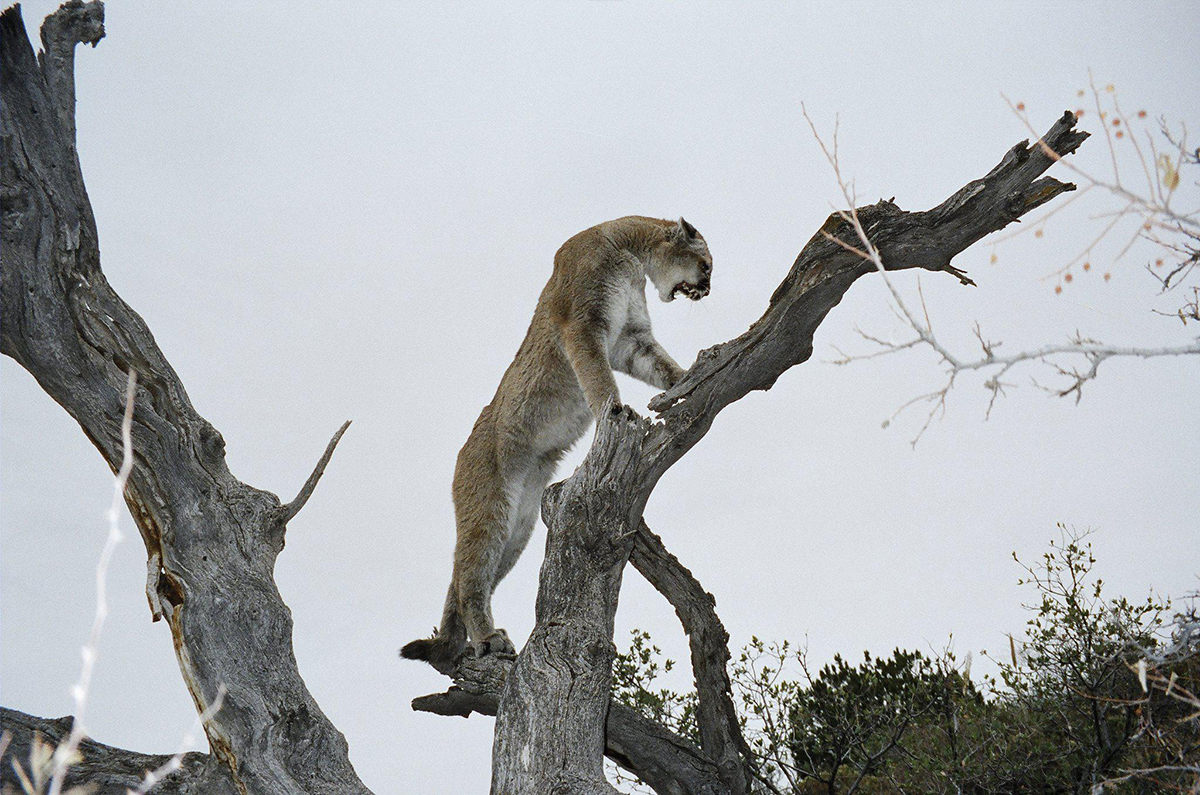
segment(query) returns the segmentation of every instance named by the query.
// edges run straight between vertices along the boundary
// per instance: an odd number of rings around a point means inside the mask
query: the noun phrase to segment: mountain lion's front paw
[[[616,418],[623,419],[627,421],[633,421],[639,419],[640,415],[630,406],[618,403],[610,403],[609,406],[612,416]]]

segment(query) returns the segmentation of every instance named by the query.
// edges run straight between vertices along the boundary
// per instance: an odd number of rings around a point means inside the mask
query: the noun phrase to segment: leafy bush
[[[1102,580],[1092,574],[1095,560],[1086,537],[1059,525],[1059,536],[1036,565],[1024,565],[1021,581],[1036,592],[1023,638],[1010,638],[1006,656],[994,658],[999,673],[971,680],[969,655],[961,664],[949,650],[933,656],[902,649],[852,665],[839,655],[814,673],[803,650],[754,638],[735,662],[730,674],[761,787],[773,793],[965,793],[972,795],[1200,792],[1200,622],[1193,607],[1175,615],[1169,623],[1170,603],[1153,595],[1141,602],[1104,597]],[[661,653],[646,633],[635,632],[630,651],[619,656],[614,672],[616,698],[694,740],[696,695],[655,687]]]

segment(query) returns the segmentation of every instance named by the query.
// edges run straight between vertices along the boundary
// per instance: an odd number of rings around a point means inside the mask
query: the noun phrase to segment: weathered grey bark
[[[122,458],[120,427],[127,370],[139,373],[133,425],[135,462],[125,496],[151,559],[149,595],[153,615],[167,617],[183,677],[199,711],[206,708],[222,683],[227,689],[222,708],[205,726],[212,754],[203,761],[205,782],[224,780],[226,790],[247,793],[367,793],[348,760],[346,741],[322,713],[298,674],[291,643],[292,621],[273,580],[273,564],[284,543],[285,524],[310,494],[319,470],[294,503],[285,507],[275,495],[240,482],[227,470],[222,435],[194,410],[181,383],[143,321],[109,286],[100,269],[97,231],[75,150],[73,55],[77,42],[96,43],[103,35],[103,4],[74,1],[49,16],[41,28],[45,52],[36,60],[17,7],[6,10],[0,20],[3,72],[3,270],[0,276],[1,350],[28,370],[47,393],[72,415],[114,470]]]
[[[499,707],[493,753],[493,794],[612,792],[600,769],[604,744],[602,716],[608,702],[612,658],[611,631],[624,564],[632,551],[646,500],[662,474],[702,438],[721,409],[755,389],[768,389],[785,370],[810,358],[814,331],[854,281],[876,267],[846,247],[861,247],[849,223],[835,213],[805,246],[759,320],[741,337],[702,352],[683,380],[651,402],[659,421],[652,423],[622,411],[599,419],[594,444],[585,461],[569,479],[546,490],[542,513],[549,530],[546,556],[541,570],[536,627],[507,678]],[[1074,130],[1075,116],[1067,111],[1038,145],[1016,144],[989,174],[972,182],[931,211],[910,213],[885,200],[859,211],[859,218],[888,270],[915,268],[948,272],[969,283],[949,262],[966,247],[1074,186],[1041,175],[1061,156],[1073,152],[1088,134]],[[711,690],[722,685],[697,673],[697,686]],[[717,751],[725,752],[733,738],[713,736]],[[722,710],[714,708],[711,729],[718,725]]]
[[[535,628],[507,676],[496,721],[493,755],[492,793],[612,793],[602,767],[614,652],[612,632],[622,573],[632,548],[644,502],[636,479],[650,422],[619,406],[598,418],[595,440],[585,460],[569,480],[550,486],[543,495],[542,513],[550,528],[545,559],[541,568]]]
[[[80,747],[82,758],[66,775],[64,789],[85,783],[95,787],[93,795],[126,795],[129,789],[136,789],[142,782],[146,771],[158,770],[170,759],[169,755],[142,754],[84,739]],[[22,791],[12,763],[16,761],[29,772],[30,749],[38,735],[52,746],[56,746],[67,738],[72,726],[72,718],[48,719],[36,717],[0,706],[0,729],[8,734],[11,740],[0,766],[0,786],[11,785],[16,793]],[[180,758],[180,769],[164,778],[152,791],[156,795],[234,795],[235,791],[226,775],[211,776],[212,771],[207,754],[192,752]]]

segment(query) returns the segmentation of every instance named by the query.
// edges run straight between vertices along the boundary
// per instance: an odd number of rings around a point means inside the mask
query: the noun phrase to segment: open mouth
[[[670,295],[672,299],[680,294],[685,296],[691,300],[697,301],[709,294],[709,288],[707,285],[701,286],[691,284],[685,281],[681,281],[672,288]]]

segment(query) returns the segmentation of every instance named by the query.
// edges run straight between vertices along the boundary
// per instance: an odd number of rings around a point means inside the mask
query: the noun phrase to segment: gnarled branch
[[[715,610],[715,599],[663,544],[661,539],[642,522],[630,558],[631,564],[672,604],[688,638],[690,655],[698,699],[697,722],[703,751],[717,766],[722,781],[730,793],[747,793],[751,786],[751,752],[742,734],[732,696],[727,664],[730,658],[729,636]]]

